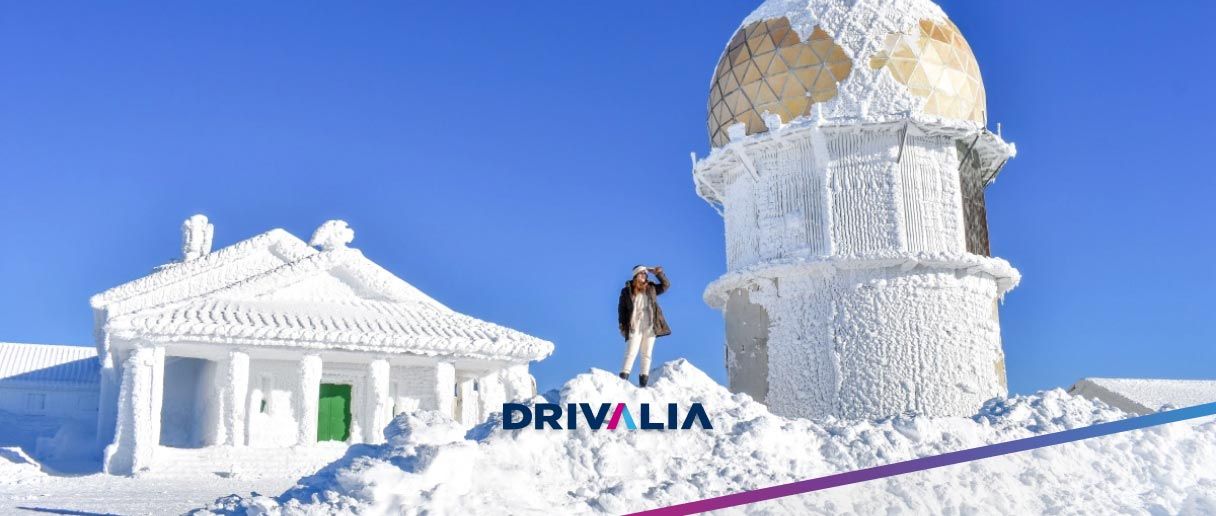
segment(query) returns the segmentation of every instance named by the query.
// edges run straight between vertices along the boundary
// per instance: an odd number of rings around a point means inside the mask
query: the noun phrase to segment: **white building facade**
[[[534,396],[536,384],[528,371],[528,362],[545,358],[553,351],[552,343],[452,311],[348,247],[354,234],[342,221],[331,221],[319,228],[309,244],[278,228],[211,253],[212,227],[203,216],[194,216],[183,225],[183,258],[146,276],[94,296],[96,350],[101,364],[97,439],[104,447],[104,471],[126,475],[150,469],[163,448],[251,447],[282,448],[314,445],[320,441],[381,443],[383,429],[395,414],[416,409],[439,410],[470,426],[501,408],[502,402]]]
[[[712,79],[709,107],[710,156],[693,162],[696,191],[724,217],[728,272],[705,289],[706,302],[724,312],[727,337],[726,361],[731,389],[764,402],[776,413],[788,416],[870,418],[914,411],[929,415],[970,415],[984,400],[1007,393],[997,308],[999,299],[1020,280],[1016,269],[989,253],[984,193],[1015,148],[987,129],[986,103],[978,66],[963,36],[936,5],[927,0],[876,1],[768,0],[748,17],[726,47]]]

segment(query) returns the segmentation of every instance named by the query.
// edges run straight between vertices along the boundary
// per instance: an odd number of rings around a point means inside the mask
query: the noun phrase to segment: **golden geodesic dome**
[[[785,123],[809,114],[813,105],[822,103],[828,117],[862,122],[886,121],[914,113],[979,126],[986,125],[986,102],[984,88],[977,61],[958,28],[930,0],[858,0],[851,7],[838,0],[769,0],[754,12],[735,33],[720,58],[710,86],[707,121],[711,145],[718,148],[729,142],[728,127],[742,123],[747,135],[766,132],[765,112]]]

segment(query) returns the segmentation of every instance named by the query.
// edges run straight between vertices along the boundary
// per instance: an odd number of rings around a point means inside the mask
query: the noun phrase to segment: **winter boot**
[[[639,386],[642,387],[646,387],[647,385],[648,379],[648,375],[644,374],[643,374],[639,376]]]
[[[624,380],[628,381],[629,377],[629,373],[624,372],[620,372],[622,373],[619,373],[619,377]]]

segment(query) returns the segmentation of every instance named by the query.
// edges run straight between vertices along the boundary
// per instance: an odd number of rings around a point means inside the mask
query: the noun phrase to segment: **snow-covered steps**
[[[222,446],[192,449],[161,447],[156,450],[154,465],[150,470],[141,473],[137,476],[152,478],[194,478],[208,474],[226,478],[258,478],[287,477],[296,478],[310,474],[343,456],[349,447],[344,442],[303,447],[283,448],[263,448]]]

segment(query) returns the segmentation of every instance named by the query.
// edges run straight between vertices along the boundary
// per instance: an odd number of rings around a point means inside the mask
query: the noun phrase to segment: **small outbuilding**
[[[551,355],[553,343],[451,310],[349,247],[354,232],[342,221],[326,221],[307,243],[279,228],[212,252],[213,226],[198,214],[183,223],[183,258],[158,268],[148,275],[91,297],[100,378],[97,440],[105,446],[104,467],[108,473],[127,474],[151,468],[163,448],[251,447],[276,448],[307,446],[326,441],[376,443],[394,414],[417,409],[439,410],[470,426],[501,408],[502,402],[535,395],[535,382],[528,370],[529,363]]]
[[[93,347],[0,342],[0,448],[17,447],[44,464],[54,464],[57,470],[73,471],[63,467],[63,463],[84,461],[97,450],[92,441],[98,406],[98,384],[99,364]]]

